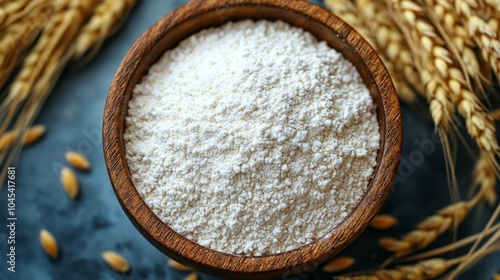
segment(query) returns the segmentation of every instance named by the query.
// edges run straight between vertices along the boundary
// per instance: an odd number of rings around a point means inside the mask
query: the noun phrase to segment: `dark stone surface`
[[[109,41],[91,63],[80,69],[66,71],[46,103],[37,122],[47,125],[48,133],[39,143],[24,149],[15,166],[17,171],[16,208],[17,212],[16,243],[16,273],[7,272],[6,256],[8,247],[6,240],[7,193],[5,186],[0,192],[0,219],[2,223],[0,234],[0,279],[36,279],[40,280],[57,279],[132,279],[136,280],[169,279],[183,279],[187,274],[175,271],[166,265],[166,257],[146,241],[136,230],[121,210],[110,185],[103,159],[100,131],[104,104],[108,89],[116,69],[128,49],[141,33],[163,15],[186,1],[181,0],[171,1],[149,0],[139,2],[122,30]],[[415,223],[450,202],[442,150],[439,143],[435,143],[433,151],[426,155],[417,143],[433,137],[433,126],[425,114],[403,106],[404,124],[404,149],[403,162],[407,163],[401,173],[403,179],[394,186],[394,191],[382,212],[396,215],[401,220],[396,228],[387,232],[368,230],[342,254],[356,256],[357,262],[355,269],[373,268],[387,257],[377,246],[377,239],[387,235],[396,236],[414,228]],[[59,184],[59,173],[61,166],[65,165],[64,154],[65,150],[77,150],[88,156],[93,166],[90,172],[77,172],[81,187],[81,195],[74,201],[68,198]],[[500,271],[499,253],[484,259],[460,279],[491,279],[492,273]],[[100,256],[102,250],[116,250],[129,260],[132,268],[125,276],[115,273],[105,265]],[[52,232],[58,240],[61,252],[60,258],[55,262],[45,255],[39,244],[38,235],[42,227]],[[469,184],[473,161],[464,151],[459,150],[457,173],[458,180],[464,191]],[[493,210],[485,207],[484,212],[472,213],[459,230],[458,235],[463,236],[476,232]],[[315,273],[295,279],[331,279],[331,275],[317,269]],[[452,235],[446,235],[440,239],[440,244],[450,241]],[[214,279],[203,274],[200,279]]]

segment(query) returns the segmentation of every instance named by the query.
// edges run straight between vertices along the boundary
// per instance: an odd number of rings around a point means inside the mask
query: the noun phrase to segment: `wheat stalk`
[[[500,230],[497,230],[476,252],[475,250],[482,240],[486,233],[493,225],[493,221],[497,219],[500,213],[500,204],[499,204],[487,225],[474,244],[467,254],[460,263],[458,267],[451,272],[446,279],[456,279],[457,276],[490,252],[500,249]]]
[[[80,59],[88,52],[91,51],[91,56],[96,53],[106,38],[115,32],[131,10],[135,3],[135,0],[105,0],[97,6],[96,10],[88,22],[83,28],[76,42],[75,58]]]

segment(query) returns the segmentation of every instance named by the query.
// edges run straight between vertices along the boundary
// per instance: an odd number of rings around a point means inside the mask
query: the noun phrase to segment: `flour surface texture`
[[[135,88],[129,105],[124,136],[126,156],[133,181],[146,203],[159,218],[185,237],[206,247],[227,253],[258,256],[278,253],[298,248],[322,237],[333,229],[352,211],[366,191],[375,166],[380,138],[374,103],[365,84],[353,65],[324,42],[319,42],[309,33],[283,22],[257,21],[240,21],[200,32],[188,38],[163,56]]]

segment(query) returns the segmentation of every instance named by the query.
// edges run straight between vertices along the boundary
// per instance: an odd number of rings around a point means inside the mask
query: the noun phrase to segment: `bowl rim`
[[[102,131],[104,156],[109,177],[115,193],[122,208],[136,228],[155,246],[170,257],[187,265],[208,273],[221,272],[239,274],[282,273],[286,271],[300,272],[314,268],[340,251],[355,239],[365,229],[372,218],[380,209],[390,193],[396,176],[401,155],[402,139],[402,122],[399,104],[392,81],[385,67],[376,53],[364,39],[348,25],[330,12],[312,3],[301,0],[193,0],[164,16],[151,27],[138,39],[127,53],[117,71],[110,88],[105,106]],[[378,153],[380,157],[368,189],[350,214],[329,233],[316,241],[291,251],[267,256],[239,256],[215,251],[201,246],[189,240],[177,233],[160,220],[146,204],[133,184],[125,157],[124,151],[123,132],[129,94],[133,87],[131,83],[137,73],[144,70],[140,63],[156,45],[161,38],[182,24],[206,13],[246,6],[263,6],[275,9],[283,9],[285,4],[287,12],[297,13],[326,27],[356,50],[375,81],[374,85],[380,94],[383,117],[385,130],[380,133],[384,141]]]

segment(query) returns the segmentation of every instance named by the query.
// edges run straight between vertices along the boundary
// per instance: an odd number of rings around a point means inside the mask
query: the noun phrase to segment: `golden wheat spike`
[[[447,206],[440,210],[434,215],[428,217],[418,224],[417,229],[405,234],[400,240],[393,238],[383,238],[379,240],[379,243],[382,248],[388,251],[395,253],[395,257],[400,257],[405,256],[417,250],[425,248],[435,240],[439,236],[450,229],[454,226],[458,225],[483,196],[483,193],[478,193],[475,197],[468,201],[460,201]]]
[[[52,2],[46,1],[42,4],[38,5],[24,17],[13,23],[5,27],[0,34],[0,88],[2,87],[14,68],[19,62],[23,55],[36,38],[48,19],[54,12],[54,6]]]
[[[393,1],[391,6],[395,13],[399,16],[403,26],[406,30],[405,38],[412,43],[416,54],[419,54],[421,61],[416,61],[422,68],[426,68],[430,74],[439,79],[439,83],[445,88],[447,96],[457,106],[459,114],[464,117],[467,130],[470,136],[473,138],[480,149],[493,155],[497,154],[500,150],[495,134],[496,129],[493,122],[488,113],[476,94],[473,93],[471,86],[458,63],[457,58],[453,56],[445,42],[439,35],[439,33],[429,20],[421,6],[412,1],[406,0]]]
[[[460,258],[448,260],[440,258],[433,259],[425,260],[411,265],[399,266],[393,269],[378,269],[370,271],[364,274],[353,276],[342,276],[335,279],[352,280],[403,280],[412,279],[416,280],[433,279],[442,275],[452,267],[456,265],[460,262]]]
[[[479,46],[482,56],[487,63],[489,62],[497,78],[500,78],[500,34],[498,34],[498,27],[496,28],[490,25],[487,21],[490,18],[483,19],[483,13],[490,14],[492,15],[486,15],[487,18],[493,16],[492,20],[500,18],[497,10],[488,12],[488,10],[495,9],[500,9],[497,6],[487,9],[491,5],[499,5],[498,0],[483,1],[463,0],[445,0],[454,7],[457,15],[466,27],[469,36],[474,39],[475,43]]]
[[[5,117],[1,118],[0,136],[10,124],[14,130],[23,133],[32,122],[38,113],[52,87],[59,76],[62,69],[66,64],[73,52],[72,44],[78,33],[94,8],[96,1],[88,0],[57,0],[57,11],[48,21],[46,26],[32,50],[25,59],[21,69],[11,85],[6,98],[2,101],[1,108],[6,108],[7,112]],[[13,149],[0,152],[0,160],[3,172],[0,176],[0,182],[4,179],[6,168],[14,159],[21,146],[17,143]]]
[[[465,73],[471,77],[479,88],[481,88],[482,82],[480,63],[475,53],[476,44],[468,34],[467,28],[459,18],[455,11],[453,6],[446,0],[425,0],[425,7],[430,21],[436,26],[438,31],[445,41],[450,51],[458,62]]]
[[[376,39],[371,35],[373,34],[369,29],[365,27],[365,24],[358,15],[358,10],[352,2],[348,0],[326,0],[325,5],[338,16],[346,22],[365,38],[371,46],[378,50]],[[409,86],[407,79],[403,73],[397,69],[395,63],[383,55],[381,57],[386,67],[390,74],[395,86],[399,98],[405,102],[410,104],[416,101],[415,91]]]
[[[367,0],[356,0],[355,3],[358,10],[361,14],[364,21],[364,25],[370,29],[370,34],[375,34],[374,39],[378,47],[378,52],[394,65],[394,73],[403,73],[402,77],[419,93],[424,93],[424,89],[419,75],[415,67],[411,53],[403,35],[399,30],[396,24],[392,21],[391,16],[384,5],[377,1]]]
[[[106,38],[114,33],[125,19],[135,4],[136,0],[103,0],[98,6],[87,24],[83,28],[75,43],[76,47],[74,56],[76,59],[80,59],[89,52],[91,56],[96,53]]]
[[[0,7],[0,28],[4,27],[13,22],[20,17],[20,13],[22,13],[25,8],[29,5],[31,1],[29,0],[17,0],[13,1],[7,1],[1,6]],[[33,1],[36,2],[38,1]]]

